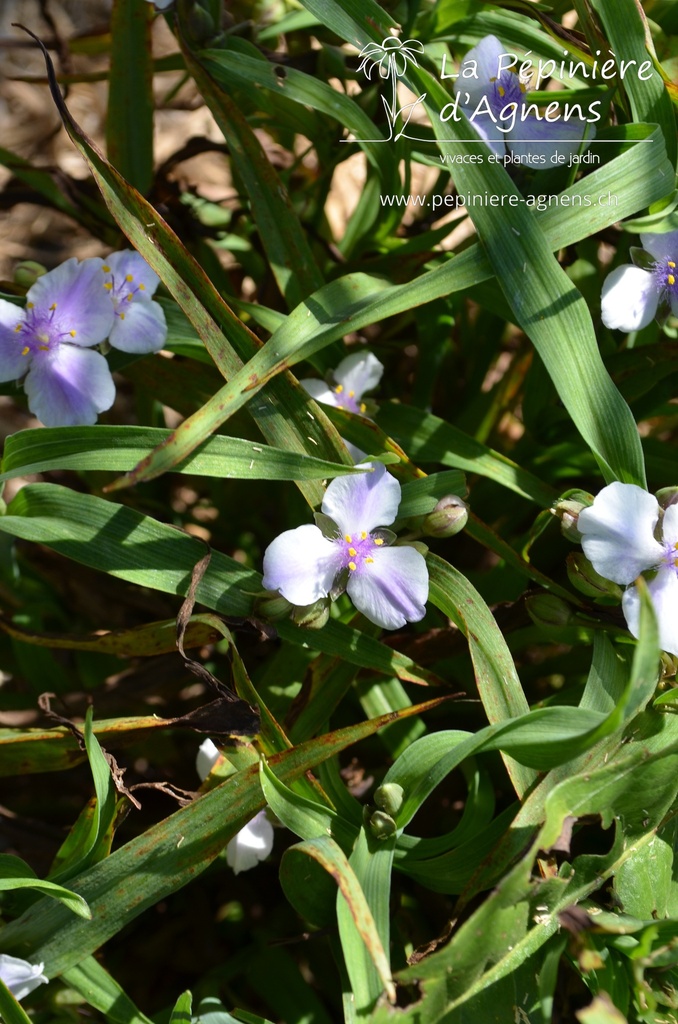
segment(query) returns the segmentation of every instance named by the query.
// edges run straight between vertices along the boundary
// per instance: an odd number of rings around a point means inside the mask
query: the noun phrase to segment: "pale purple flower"
[[[622,597],[622,607],[630,632],[637,638],[640,618],[640,599],[634,582],[641,574],[645,576],[657,620],[661,649],[678,656],[678,504],[672,504],[663,512],[656,498],[636,485],[614,482],[604,488],[595,498],[593,505],[579,512],[578,529],[582,536],[582,546],[586,556],[600,576],[627,587]]]
[[[429,584],[425,557],[412,546],[389,546],[392,535],[378,528],[390,526],[396,518],[401,496],[400,484],[380,463],[368,464],[374,472],[334,479],[327,488],[321,507],[323,514],[331,520],[331,536],[325,536],[317,526],[308,524],[283,533],[269,545],[264,555],[264,588],[279,591],[292,605],[307,606],[344,588],[358,610],[374,623],[386,629],[399,628],[424,616]]]
[[[627,264],[620,266],[610,273],[603,284],[601,303],[602,322],[610,329],[617,329],[627,332],[639,330],[647,326],[657,314],[662,320],[670,309],[674,316],[678,316],[678,230],[662,234],[641,234],[640,238],[644,249],[649,255],[646,259],[649,269]]]
[[[152,298],[160,280],[140,254],[133,250],[124,250],[110,255],[103,264],[104,286],[113,304],[115,317],[109,340],[111,346],[128,353],[143,354],[157,351],[163,347],[167,336],[167,327],[163,308]]]
[[[384,368],[382,363],[370,352],[355,352],[344,358],[331,375],[336,383],[332,386],[319,379],[304,379],[299,382],[316,401],[355,413],[366,413],[366,405],[362,400],[365,393],[375,388],[380,382]]]
[[[109,367],[104,357],[91,348],[106,339],[113,325],[114,311],[101,285],[102,259],[89,259],[80,263],[72,257],[55,269],[39,277],[28,290],[24,309],[0,299],[0,382],[25,378],[24,385],[30,409],[47,427],[94,424],[99,413],[110,408],[115,398],[115,388]]]
[[[227,862],[236,874],[254,867],[271,853],[273,846],[273,827],[263,809],[228,842],[226,849]],[[220,756],[218,749],[211,739],[206,739],[199,748],[196,760],[196,769],[201,780],[205,779]]]
[[[44,963],[32,964],[25,960],[6,954],[0,954],[0,977],[11,993],[17,1000],[21,1000],[41,984],[48,982],[48,978],[43,974]]]
[[[591,125],[578,116],[547,116],[526,102],[527,82],[512,68],[505,67],[507,50],[495,35],[488,35],[466,54],[461,64],[460,75],[455,84],[459,105],[474,128],[496,155],[503,157],[507,151],[537,170],[555,166],[550,160],[558,153],[564,158],[578,152],[584,138],[591,139],[595,133]],[[539,162],[529,161],[531,156],[537,157]],[[502,55],[506,58],[500,63]]]

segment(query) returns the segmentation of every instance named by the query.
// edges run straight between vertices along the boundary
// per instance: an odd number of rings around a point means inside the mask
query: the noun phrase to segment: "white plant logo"
[[[409,64],[419,67],[416,55],[424,53],[424,46],[419,40],[409,39],[402,41],[392,36],[384,38],[381,44],[370,42],[360,52],[361,62],[357,71],[363,71],[371,82],[373,73],[377,68],[379,76],[385,81],[390,81],[391,86],[389,99],[382,95],[382,101],[385,107],[389,128],[388,138],[370,141],[396,141],[406,133],[406,129],[415,107],[424,100],[426,92],[413,101],[398,109],[397,88],[398,79],[405,75]],[[396,121],[400,117],[403,123],[399,131],[395,131]]]

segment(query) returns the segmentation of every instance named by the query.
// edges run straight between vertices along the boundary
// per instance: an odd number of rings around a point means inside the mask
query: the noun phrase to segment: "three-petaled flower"
[[[264,555],[264,588],[279,591],[293,606],[307,606],[345,589],[356,608],[374,623],[386,629],[395,629],[423,618],[429,587],[428,572],[424,556],[412,546],[390,546],[393,536],[386,528],[396,520],[401,496],[400,483],[379,463],[367,465],[374,471],[365,474],[335,478],[328,486],[321,507],[323,515],[331,520],[327,537],[318,526],[309,524],[284,532],[269,545]]]
[[[601,312],[603,322],[609,329],[618,329],[626,332],[639,330],[648,325],[657,314],[663,319],[669,311],[678,317],[678,230],[662,234],[640,234],[643,247],[649,255],[645,261],[649,269],[628,264],[618,267],[607,276],[602,289]]]
[[[24,385],[30,410],[47,426],[87,425],[95,423],[99,413],[112,407],[116,389],[105,357],[91,348],[106,339],[113,327],[114,310],[101,281],[103,261],[94,257],[81,263],[72,258],[39,278],[27,291],[25,309],[0,299],[0,382],[25,377]]]
[[[236,874],[254,867],[271,853],[273,846],[273,827],[267,816],[266,811],[262,810],[235,835],[228,843],[226,849],[227,862]],[[196,760],[196,769],[201,780],[205,779],[220,757],[219,750],[211,739],[206,739],[199,748]]]
[[[502,58],[507,56],[505,48],[496,36],[490,35],[483,38],[462,60],[460,75],[455,85],[459,104],[473,127],[497,156],[503,157],[507,151],[520,161],[528,162],[537,170],[553,165],[550,161],[552,157],[559,162],[580,149],[583,139],[593,137],[594,129],[578,116],[566,116],[542,114],[535,104],[528,105],[525,98],[528,82],[511,68],[503,67]],[[534,164],[529,160],[533,155],[539,159]]]
[[[362,400],[365,393],[375,388],[380,382],[384,368],[382,363],[370,352],[355,352],[344,358],[333,372],[334,385],[329,385],[320,379],[304,379],[299,382],[316,401],[355,413],[365,413],[368,409]]]
[[[640,598],[634,582],[640,575],[645,575],[657,620],[661,649],[678,656],[678,504],[671,504],[663,511],[656,498],[636,485],[614,482],[604,488],[595,498],[593,504],[579,513],[577,528],[582,536],[582,546],[585,554],[597,572],[606,579],[627,586],[622,598],[622,607],[630,632],[637,638],[640,618]]]
[[[111,254],[101,266],[104,277],[104,288],[112,301],[115,317],[109,337],[110,346],[129,353],[143,354],[157,351],[162,348],[167,336],[167,327],[163,308],[152,298],[160,280],[140,254],[133,250],[125,250]]]
[[[41,984],[48,982],[48,978],[43,974],[44,963],[32,964],[25,960],[6,954],[0,954],[0,977],[16,1000],[21,1000]]]

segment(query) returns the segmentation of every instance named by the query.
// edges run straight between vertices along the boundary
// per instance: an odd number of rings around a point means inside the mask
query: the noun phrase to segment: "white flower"
[[[371,473],[335,478],[327,488],[321,507],[322,513],[332,521],[332,537],[325,536],[318,526],[309,524],[284,532],[269,545],[265,552],[263,586],[270,590],[277,590],[292,604],[303,607],[344,589],[357,609],[373,622],[385,629],[397,629],[423,618],[429,589],[428,570],[424,556],[412,546],[388,546],[395,536],[378,528],[388,526],[396,520],[401,497],[400,485],[381,463],[364,463],[374,469]]]
[[[153,294],[161,281],[139,253],[133,250],[124,250],[110,254],[102,266],[104,277],[104,288],[112,303],[115,316],[108,340],[112,347],[129,353],[144,354],[161,350],[167,338],[167,327],[164,312],[161,306],[153,300]]]
[[[384,369],[383,365],[371,352],[354,352],[341,361],[332,375],[336,383],[333,387],[318,379],[304,379],[299,382],[316,401],[355,413],[365,413],[366,407],[362,400],[364,394],[379,385]]]
[[[578,518],[578,529],[582,536],[582,546],[586,556],[600,575],[616,583],[628,586],[622,597],[622,607],[630,632],[638,638],[640,613],[640,599],[634,581],[642,574],[649,574],[646,578],[658,625],[661,649],[678,656],[678,504],[671,504],[663,513],[656,498],[636,485],[614,482],[603,489],[595,498],[592,506],[581,511]],[[656,529],[662,516],[661,530]]]
[[[230,840],[226,848],[227,862],[236,874],[254,867],[271,853],[273,846],[273,828],[264,810],[262,810]]]
[[[41,984],[48,982],[48,978],[43,974],[44,963],[32,964],[25,960],[6,954],[0,954],[0,977],[15,998],[21,1000]]]
[[[226,848],[227,862],[236,874],[254,867],[271,853],[273,846],[273,828],[264,810],[262,810],[229,841]],[[196,768],[201,780],[205,779],[220,756],[219,750],[211,739],[206,739],[199,748],[196,760]]]
[[[624,263],[605,278],[601,299],[601,314],[603,323],[610,329],[617,329],[627,332],[639,330],[647,326],[658,313],[663,317],[669,310],[678,317],[678,231],[661,234],[640,234],[643,247],[653,259],[650,270]]]

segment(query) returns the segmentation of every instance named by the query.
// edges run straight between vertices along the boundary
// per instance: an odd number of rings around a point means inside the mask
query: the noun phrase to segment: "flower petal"
[[[93,425],[97,419],[98,413],[110,408],[115,398],[115,386],[106,360],[100,353],[72,345],[62,344],[40,358],[34,357],[24,385],[30,410],[47,427],[79,425]]]
[[[281,534],[267,547],[263,561],[264,576],[263,585],[266,589],[277,590],[291,603],[298,606],[307,606],[328,595],[341,565],[342,551],[339,546],[326,539],[315,525],[307,524]]]
[[[196,757],[196,771],[202,782],[207,777],[219,758],[220,754],[219,750],[211,739],[207,738],[199,747]]]
[[[609,274],[603,285],[601,300],[601,314],[603,323],[610,329],[618,329],[626,332],[639,330],[648,325],[656,314],[659,296],[659,292],[652,273],[630,265],[622,265]]]
[[[594,500],[593,505],[580,511],[578,519],[578,529],[582,536],[582,546],[585,554],[597,572],[605,578],[619,584],[631,584],[641,572],[661,564],[664,548],[654,537],[654,531],[659,515],[659,507],[655,497],[636,485],[615,482],[602,489]]]
[[[16,326],[24,321],[24,311],[19,307],[5,300],[0,299],[0,382],[4,382],[18,379],[26,373],[30,366],[29,358],[21,354],[24,346],[21,337],[21,332],[16,332]]]
[[[47,983],[48,979],[42,972],[44,967],[44,963],[32,964],[25,960],[6,954],[0,954],[0,977],[15,998],[20,1000],[30,993],[42,983]]]
[[[115,280],[116,286],[126,278],[130,278],[130,286],[136,288],[143,287],[135,297],[135,300],[150,301],[160,282],[160,278],[151,268],[143,257],[136,250],[128,249],[110,254],[102,264],[110,270],[104,270],[105,280],[110,281]]]
[[[492,82],[498,78],[499,59],[501,55],[508,52],[496,36],[488,35],[466,54],[460,66],[460,75],[455,84],[456,91],[470,94],[466,105],[474,106],[478,104],[483,97],[488,95],[489,88]],[[468,71],[474,71],[473,62],[475,62],[475,74],[463,77],[464,64]]]
[[[345,392],[354,392],[356,400],[360,400],[365,392],[370,391],[378,385],[384,372],[384,365],[370,352],[356,352],[344,358],[339,364],[334,372],[334,376],[337,383],[343,386]]]
[[[130,303],[125,303],[123,313],[116,313],[113,326],[110,332],[109,341],[112,347],[130,353],[148,353],[160,350],[165,343],[167,336],[167,326],[163,309],[157,302],[144,300],[135,295],[134,300]]]
[[[395,629],[403,627],[405,623],[419,621],[425,614],[429,588],[428,570],[423,555],[411,546],[395,546],[373,551],[374,561],[371,565],[362,565],[359,571],[352,573],[347,584],[347,592],[356,608],[374,623],[386,629]]]
[[[660,234],[641,233],[640,237],[643,248],[657,260],[672,259],[675,261],[678,254],[678,231],[673,231]]]
[[[113,309],[111,301],[103,287],[102,271],[103,261],[98,258],[85,259],[81,264],[76,258],[71,258],[53,270],[39,277],[27,292],[27,301],[43,312],[54,308],[53,323],[55,333],[68,334],[75,331],[68,343],[86,347],[98,344],[107,338],[113,324]]]
[[[537,154],[544,157],[544,161],[536,165],[536,169],[546,169],[555,165],[550,160],[556,153],[567,158],[579,152],[583,139],[591,140],[595,133],[593,127],[581,119],[572,117],[567,122],[562,119],[549,121],[544,116],[541,120],[534,116],[526,116],[522,121],[518,115],[514,126],[507,134],[507,146],[510,152],[519,157]]]
[[[662,530],[663,541],[669,548],[674,549],[676,553],[676,557],[678,557],[678,504],[672,504],[667,507],[664,516]]]
[[[273,846],[273,828],[263,809],[242,829],[230,841],[227,846],[227,862],[236,874],[254,867],[271,853]]]
[[[317,379],[304,379],[299,381],[301,385],[312,398],[319,402],[333,406],[337,406],[337,395],[323,380]]]
[[[657,620],[660,648],[678,657],[678,574],[673,566],[663,566],[653,580],[648,581],[648,587]],[[631,586],[623,593],[622,606],[629,630],[635,638],[639,636],[640,602],[637,587]]]
[[[396,518],[401,496],[401,488],[397,480],[387,472],[382,463],[366,463],[362,465],[373,467],[373,472],[353,476],[337,477],[328,486],[321,507],[322,511],[336,522],[343,534],[351,534],[362,531],[370,532],[377,527],[390,525]]]
[[[476,131],[480,138],[486,142],[494,154],[503,158],[506,152],[506,133],[501,130],[489,114],[483,113],[476,114],[471,118],[474,113],[474,108],[461,105],[461,108],[468,119],[471,126]]]

